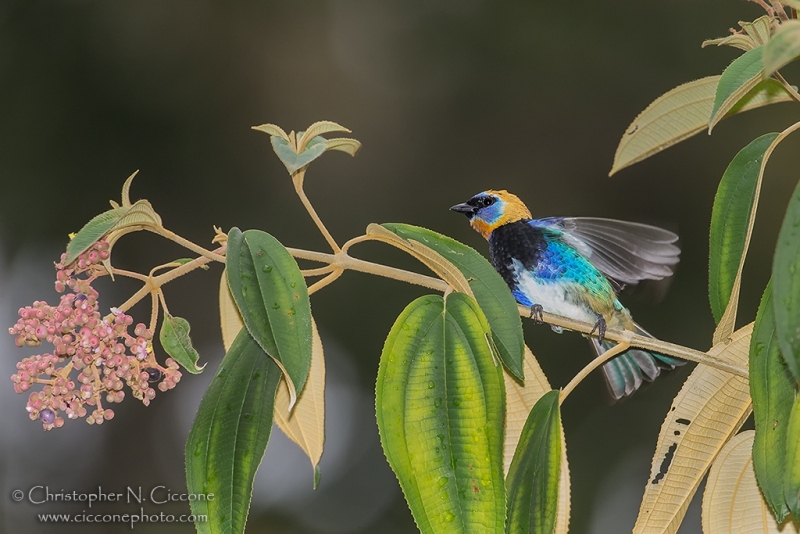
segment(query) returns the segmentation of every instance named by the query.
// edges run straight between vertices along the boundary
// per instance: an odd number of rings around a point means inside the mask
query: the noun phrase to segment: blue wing
[[[581,217],[583,218],[550,218],[531,220],[530,224],[535,227],[547,230],[558,235],[607,276],[625,284],[635,284],[642,280],[659,280],[670,276],[674,273],[672,267],[679,262],[680,249],[676,244],[678,236],[672,232],[656,227],[639,223],[600,218]]]

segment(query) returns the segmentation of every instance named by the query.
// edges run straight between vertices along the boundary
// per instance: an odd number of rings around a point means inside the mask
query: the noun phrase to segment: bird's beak
[[[450,210],[468,215],[474,214],[477,211],[475,207],[465,203],[461,203],[451,207]]]

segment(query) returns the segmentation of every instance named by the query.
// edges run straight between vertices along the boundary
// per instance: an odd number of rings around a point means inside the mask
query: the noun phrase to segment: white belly
[[[565,290],[564,285],[559,283],[538,281],[526,270],[522,269],[517,271],[519,288],[534,304],[540,304],[545,312],[591,323],[597,322],[597,316],[589,310],[586,306],[573,302]]]

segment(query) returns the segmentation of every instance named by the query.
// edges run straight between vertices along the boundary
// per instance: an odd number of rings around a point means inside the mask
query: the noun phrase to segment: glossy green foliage
[[[401,223],[386,223],[381,225],[403,238],[416,240],[433,249],[458,268],[469,282],[476,299],[488,320],[491,327],[492,337],[498,349],[500,358],[508,370],[520,380],[524,379],[522,365],[524,354],[524,343],[521,322],[517,309],[517,304],[506,284],[486,258],[472,248],[446,236],[427,229]]]
[[[715,321],[719,322],[729,302],[743,253],[757,185],[765,152],[779,134],[769,133],[757,138],[737,153],[725,171],[719,185],[713,206],[710,233],[709,266],[709,298]]]
[[[190,494],[203,494],[207,498],[190,502],[193,515],[207,515],[208,521],[195,523],[199,534],[237,534],[243,532],[250,504],[254,476],[266,449],[273,423],[274,400],[281,375],[280,369],[264,352],[246,330],[242,329],[221,364],[202,400],[187,441],[186,452],[187,489]]]
[[[542,396],[533,407],[525,424],[510,467],[506,483],[508,504],[506,532],[510,534],[552,534],[555,527],[558,506],[559,480],[561,464],[561,442],[559,392],[554,390]]]
[[[779,522],[783,520],[789,511],[784,498],[784,475],[786,468],[787,427],[795,395],[795,382],[782,359],[775,334],[772,284],[769,284],[764,293],[758,312],[751,341],[749,358],[750,384],[756,433],[753,448],[753,464],[759,485],[766,500]]]
[[[397,319],[387,339],[381,356],[376,389],[377,418],[382,444],[389,463],[396,474],[417,524],[423,534],[438,533],[464,534],[469,533],[502,532],[504,528],[505,508],[503,473],[503,423],[505,399],[501,365],[495,362],[488,340],[490,333],[487,321],[474,299],[462,293],[451,293],[444,299],[440,296],[424,296],[411,303]]]
[[[748,93],[762,80],[762,47],[758,47],[743,54],[731,63],[724,71],[717,86],[714,103],[709,121],[709,131]]]
[[[197,350],[193,347],[189,334],[190,330],[190,325],[185,319],[178,317],[174,317],[166,313],[162,325],[159,335],[160,342],[165,351],[171,357],[185,369],[192,374],[198,374],[202,372],[205,366],[199,367],[197,364],[199,357]]]
[[[800,311],[800,184],[799,182],[789,202],[779,234],[773,265],[773,280],[775,296],[774,300],[776,328],[781,351],[796,380],[800,381]]]
[[[118,207],[99,214],[93,218],[77,232],[67,245],[66,252],[67,256],[64,262],[65,265],[71,263],[82,253],[89,249],[95,242],[110,231],[117,223],[130,209],[129,207]]]
[[[226,270],[231,293],[248,330],[267,354],[273,358],[285,374],[293,404],[297,394],[304,386],[310,366],[312,335],[310,300],[304,278],[295,261],[284,247],[268,233],[256,230],[249,230],[243,233],[237,227],[229,231],[226,260]]]

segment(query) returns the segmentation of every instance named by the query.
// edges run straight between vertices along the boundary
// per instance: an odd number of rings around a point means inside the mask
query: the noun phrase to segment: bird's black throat
[[[489,244],[490,262],[512,290],[516,283],[512,265],[514,260],[519,261],[525,269],[532,269],[538,264],[547,245],[542,229],[529,225],[530,219],[523,219],[503,225],[493,230],[488,240]]]

